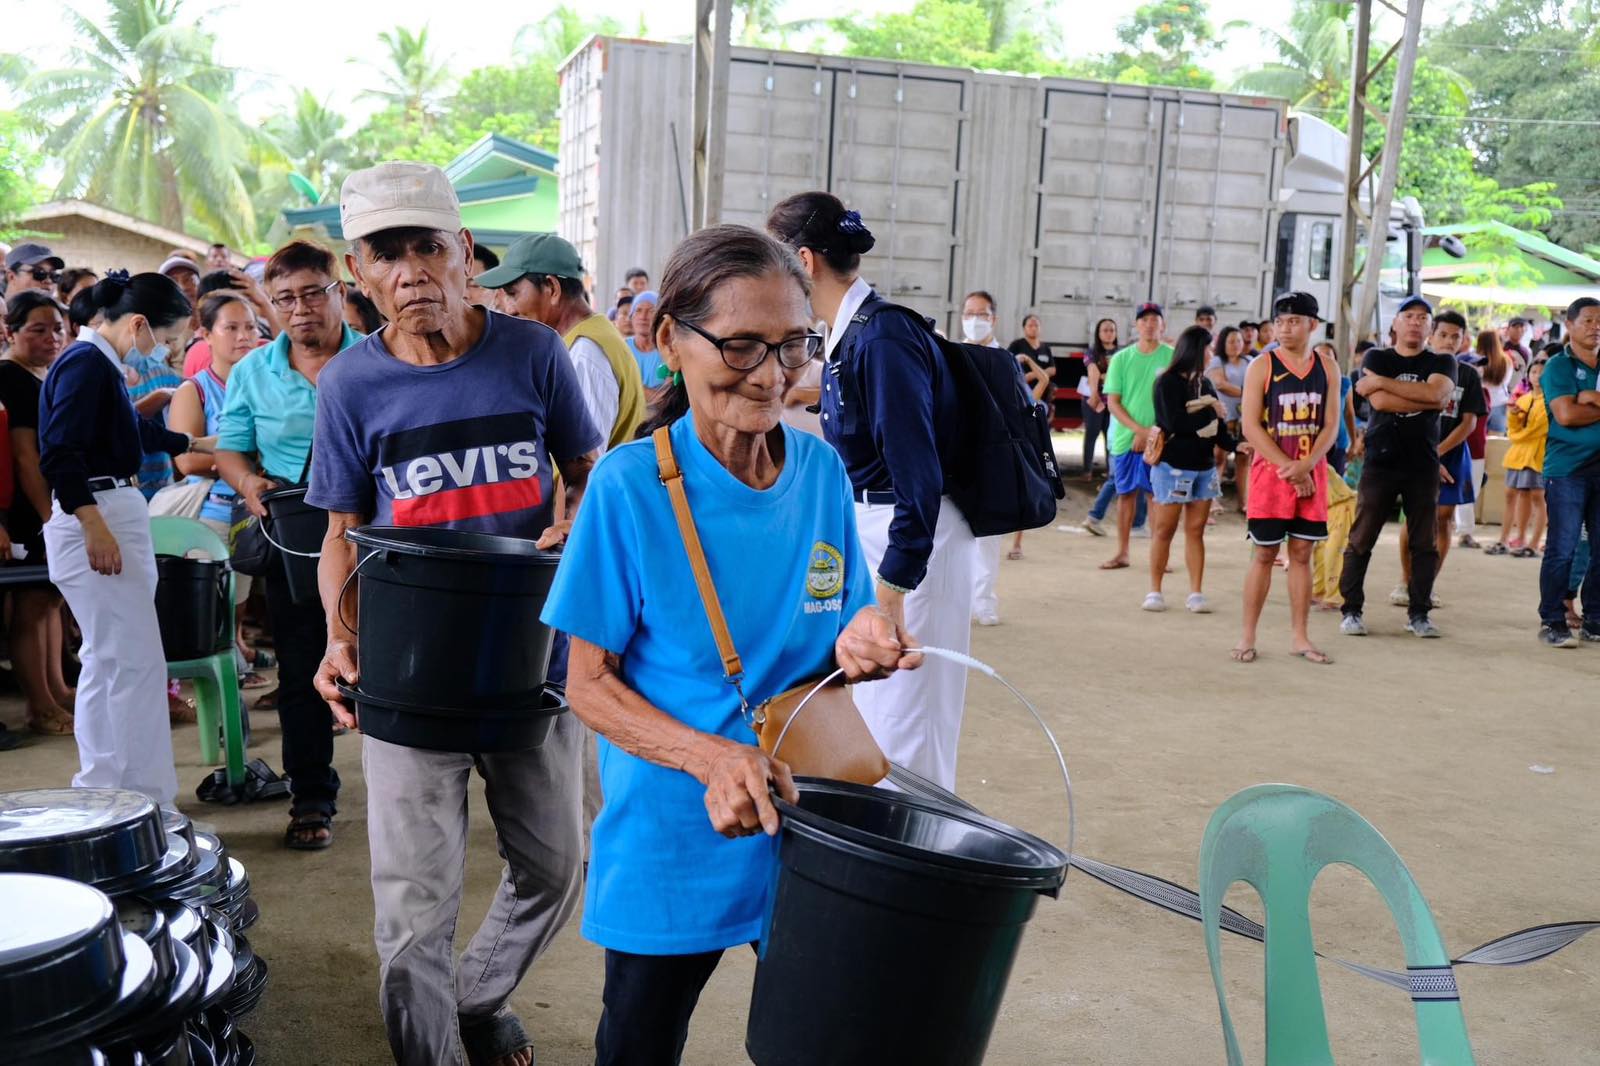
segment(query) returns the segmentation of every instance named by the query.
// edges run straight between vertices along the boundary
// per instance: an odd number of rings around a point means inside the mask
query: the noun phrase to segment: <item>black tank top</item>
[[[1324,409],[1329,383],[1323,360],[1313,354],[1308,371],[1302,377],[1290,369],[1274,350],[1268,353],[1270,363],[1263,409],[1263,422],[1267,431],[1281,450],[1293,460],[1309,455],[1317,437],[1325,426],[1327,414]]]

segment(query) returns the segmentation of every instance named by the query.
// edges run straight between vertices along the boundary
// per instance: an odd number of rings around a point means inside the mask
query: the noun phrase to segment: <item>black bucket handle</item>
[[[1070,857],[1075,855],[1075,804],[1070,774],[1064,755],[1055,736],[1032,703],[1017,689],[990,666],[967,654],[949,649],[929,646],[921,646],[907,650],[953,662],[970,670],[978,670],[1002,684],[1028,712],[1044,734],[1054,754],[1064,782],[1067,801],[1067,824],[1068,830],[1066,852],[1069,858],[1067,873],[1071,867]],[[773,746],[770,757],[776,759],[784,739],[815,695],[844,674],[843,668],[838,668],[818,682],[802,699],[785,724]]]
[[[359,630],[347,620],[343,611],[343,604],[351,583],[359,574],[366,561],[380,554],[384,557],[385,564],[391,564],[395,553],[389,550],[381,549],[374,549],[360,557],[343,583],[336,601],[336,608],[339,620],[354,636],[359,636]]]

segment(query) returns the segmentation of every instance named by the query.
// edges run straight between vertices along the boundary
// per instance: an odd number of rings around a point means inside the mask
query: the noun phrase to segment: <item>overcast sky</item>
[[[508,61],[516,29],[537,21],[555,6],[554,0],[508,6],[493,14],[489,4],[455,5],[437,0],[258,0],[204,4],[189,0],[186,8],[207,12],[205,22],[216,35],[218,59],[240,70],[241,108],[254,119],[275,109],[296,88],[307,87],[349,114],[369,109],[355,98],[375,81],[372,72],[360,62],[378,59],[376,33],[398,24],[413,27],[426,24],[437,52],[460,71]],[[0,49],[21,52],[40,63],[58,62],[70,35],[56,5],[40,0],[0,0]],[[1115,26],[1138,6],[1140,0],[1055,0],[1056,24],[1068,27],[1065,46],[1072,55],[1090,55],[1116,48]],[[632,32],[644,11],[648,37],[686,38],[692,29],[694,0],[643,3],[638,0],[580,0],[575,6],[589,15],[612,15]],[[787,0],[781,18],[828,17],[848,12],[863,16],[911,8],[911,0]],[[1212,66],[1225,76],[1258,60],[1262,50],[1259,31],[1252,26],[1232,29]],[[1285,0],[1211,0],[1213,24],[1258,19],[1265,10],[1280,24],[1291,6]],[[1460,0],[1429,2],[1428,22],[1441,22]],[[64,0],[91,19],[105,10],[101,0]],[[451,15],[456,10],[471,12],[468,18]]]

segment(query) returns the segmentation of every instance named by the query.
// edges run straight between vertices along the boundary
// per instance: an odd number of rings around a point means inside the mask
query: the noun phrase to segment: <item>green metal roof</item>
[[[555,231],[558,217],[557,156],[500,134],[487,134],[443,168],[456,190],[462,206],[463,225],[472,230],[479,243],[499,248],[525,233]],[[291,229],[318,228],[330,239],[343,240],[338,203],[283,210],[283,217]]]
[[[1487,233],[1515,243],[1527,266],[1539,275],[1545,284],[1580,284],[1600,281],[1600,261],[1562,247],[1539,236],[1496,221],[1431,227],[1422,230],[1425,236],[1458,236],[1468,245],[1468,257],[1454,260],[1437,247],[1426,249],[1423,260],[1423,268],[1451,266],[1459,268],[1455,273],[1463,273],[1484,261],[1472,253],[1470,234]]]

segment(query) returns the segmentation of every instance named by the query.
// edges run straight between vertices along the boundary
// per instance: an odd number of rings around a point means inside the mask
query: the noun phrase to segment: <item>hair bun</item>
[[[131,285],[130,273],[124,269],[114,269],[108,271],[93,287],[90,294],[95,307],[102,309],[114,306],[121,298],[123,294]]]
[[[875,245],[875,238],[863,222],[859,213],[853,210],[847,210],[840,216],[835,228],[845,238],[845,242],[850,251],[857,254],[863,254],[871,250]]]

